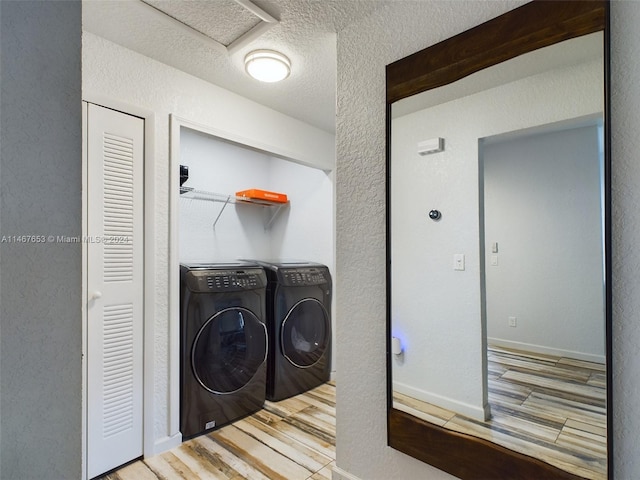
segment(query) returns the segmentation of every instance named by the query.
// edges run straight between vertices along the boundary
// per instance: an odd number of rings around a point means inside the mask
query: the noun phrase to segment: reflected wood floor
[[[264,408],[252,415],[209,433],[184,442],[180,446],[162,454],[132,463],[103,477],[102,480],[194,480],[198,479],[301,480],[330,480],[332,468],[335,464],[335,382],[329,382],[305,393],[277,402],[266,402]]]
[[[490,420],[483,422],[471,419],[398,393],[394,393],[394,407],[435,424],[460,432],[486,439],[524,454],[535,457],[570,472],[588,479],[599,480],[606,478],[606,381],[605,366],[601,364],[537,354],[490,346],[488,350],[488,381],[491,416]]]

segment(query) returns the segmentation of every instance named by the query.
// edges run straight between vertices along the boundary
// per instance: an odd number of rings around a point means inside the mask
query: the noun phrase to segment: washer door
[[[331,329],[329,315],[321,302],[313,298],[307,298],[298,302],[290,309],[281,326],[281,343],[282,353],[287,360],[298,368],[308,368],[313,366],[321,359],[329,344]]]
[[[267,333],[266,326],[249,310],[239,307],[234,307],[222,310],[213,315],[202,327],[197,334],[192,347],[191,356],[192,369],[197,380],[206,390],[216,394],[230,394],[239,390],[251,381],[267,358]]]

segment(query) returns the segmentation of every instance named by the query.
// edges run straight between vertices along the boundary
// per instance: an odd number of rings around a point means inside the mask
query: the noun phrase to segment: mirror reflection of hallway
[[[566,454],[578,459],[579,473],[589,478],[605,478],[606,471],[605,299],[603,245],[603,132],[600,118],[589,118],[481,139],[479,151],[480,163],[481,246],[484,252],[484,302],[486,310],[488,396],[493,426],[511,425],[505,443],[515,442],[522,433],[530,438],[543,458],[547,447],[557,459]]]
[[[576,121],[481,139],[479,151],[481,176],[480,203],[483,214],[485,293],[488,344],[600,363],[605,361],[603,230],[603,158],[600,119]]]
[[[464,414],[429,403],[397,390],[394,394],[394,407],[439,426],[483,438],[591,479],[604,479],[607,475],[605,324],[605,300],[603,242],[603,130],[600,116],[596,115],[484,138],[479,141],[480,246],[483,258],[481,295],[485,306],[487,355],[487,381],[490,418],[484,422]]]

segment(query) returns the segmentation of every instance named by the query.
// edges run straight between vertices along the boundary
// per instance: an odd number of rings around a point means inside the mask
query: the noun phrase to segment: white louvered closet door
[[[143,156],[144,123],[142,119],[94,105],[89,103],[87,117],[87,302],[87,478],[92,478],[142,455],[143,449]]]

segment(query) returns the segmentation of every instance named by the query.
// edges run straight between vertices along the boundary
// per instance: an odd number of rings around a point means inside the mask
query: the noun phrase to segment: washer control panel
[[[309,267],[311,268],[292,268],[290,269],[284,268],[280,270],[280,281],[283,285],[290,286],[308,286],[325,284],[330,281],[328,271],[324,268]]]
[[[197,292],[213,292],[236,291],[257,289],[266,287],[266,276],[263,269],[259,268],[248,268],[250,269],[232,270],[193,270],[189,272],[187,281],[190,290]]]

